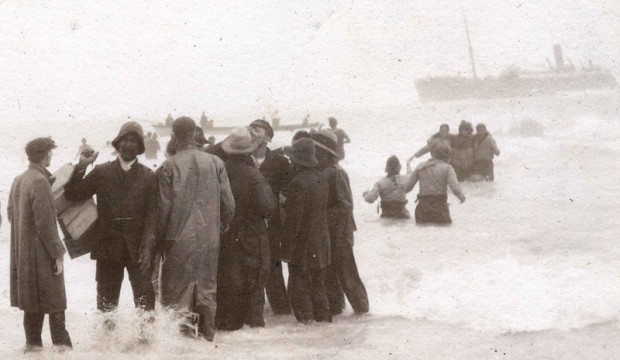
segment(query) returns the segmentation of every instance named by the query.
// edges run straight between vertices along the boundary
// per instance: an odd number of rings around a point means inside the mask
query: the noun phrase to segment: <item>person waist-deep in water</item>
[[[435,144],[431,150],[431,154],[432,158],[418,165],[412,173],[407,186],[413,188],[419,182],[419,191],[415,213],[416,224],[430,223],[447,224],[452,223],[447,201],[447,188],[449,187],[456,196],[460,199],[461,203],[465,201],[465,197],[458,182],[455,171],[449,163],[450,159],[450,148],[441,144]]]
[[[474,155],[473,174],[486,181],[494,181],[494,169],[493,158],[500,155],[500,151],[495,140],[487,130],[486,126],[483,124],[478,124],[476,127],[476,134],[473,138],[474,150]]]
[[[399,160],[396,156],[391,156],[387,161],[385,170],[388,175],[376,182],[372,189],[364,192],[363,196],[366,202],[373,203],[379,198],[381,199],[380,208],[381,206],[381,217],[387,218],[404,219],[408,219],[411,217],[409,212],[406,207],[407,201],[406,194],[413,189],[409,180],[409,176],[402,176],[400,173],[402,167]]]
[[[23,325],[26,337],[25,352],[36,352],[42,349],[41,333],[45,314],[48,314],[52,344],[62,349],[72,349],[72,342],[65,326],[66,297],[63,268],[63,258],[65,250],[57,231],[56,212],[51,185],[53,181],[52,176],[46,168],[50,165],[53,150],[57,145],[49,138],[37,138],[27,143],[26,152],[30,163],[28,169],[14,180],[10,192],[7,213],[11,225],[10,246],[10,297],[11,305],[24,311]]]

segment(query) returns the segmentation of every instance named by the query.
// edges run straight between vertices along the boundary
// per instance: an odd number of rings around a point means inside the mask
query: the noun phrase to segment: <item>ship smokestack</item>
[[[553,46],[554,52],[554,53],[556,64],[556,69],[559,70],[563,70],[565,66],[563,58],[562,50],[561,45],[557,44]]]

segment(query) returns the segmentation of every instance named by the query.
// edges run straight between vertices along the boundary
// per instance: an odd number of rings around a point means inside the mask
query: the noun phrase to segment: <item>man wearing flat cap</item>
[[[155,301],[153,288],[150,279],[150,274],[142,274],[140,267],[140,254],[143,249],[145,231],[154,225],[156,181],[155,174],[148,168],[138,162],[137,156],[144,153],[143,132],[142,127],[137,123],[132,121],[124,124],[112,144],[119,154],[116,160],[95,166],[91,172],[85,176],[86,168],[96,160],[98,152],[89,157],[82,155],[71,178],[65,187],[65,197],[72,201],[82,201],[96,195],[98,218],[96,237],[93,242],[91,258],[96,260],[97,304],[98,310],[107,313],[117,308],[125,270],[127,269],[134,297],[135,306],[145,310],[153,310]],[[111,331],[115,326],[114,321],[107,315],[105,324]]]
[[[213,341],[215,333],[215,320],[218,260],[220,248],[220,236],[227,229],[235,211],[235,203],[224,164],[221,159],[200,150],[195,142],[196,128],[195,121],[188,117],[181,117],[173,121],[172,128],[174,137],[177,143],[175,154],[169,157],[157,171],[159,191],[157,197],[157,228],[156,237],[159,251],[163,253],[161,273],[161,297],[162,305],[182,313],[193,312],[198,320],[197,326],[198,332],[206,340]],[[190,327],[184,324],[181,330],[186,335],[191,336]]]
[[[63,257],[65,249],[58,235],[54,199],[51,187],[52,176],[46,168],[50,165],[53,150],[57,145],[49,138],[37,138],[27,144],[26,153],[30,162],[28,169],[14,180],[10,193],[7,213],[11,226],[10,284],[11,306],[24,310],[24,327],[26,338],[25,352],[39,351],[42,346],[41,332],[45,314],[48,314],[53,345],[68,348],[72,347],[71,340],[65,326],[66,297],[63,270]]]
[[[262,119],[257,119],[252,122],[249,127],[253,139],[258,145],[252,154],[259,170],[266,178],[274,195],[279,199],[285,195],[291,178],[292,172],[291,166],[287,158],[283,155],[272,151],[268,146],[274,135],[274,130],[268,122]],[[280,216],[280,205],[278,200],[277,206],[269,220],[268,226],[271,260],[271,266],[267,283],[265,288],[268,300],[274,314],[290,314],[291,310],[287,291],[284,280],[281,258],[281,242],[282,226]]]

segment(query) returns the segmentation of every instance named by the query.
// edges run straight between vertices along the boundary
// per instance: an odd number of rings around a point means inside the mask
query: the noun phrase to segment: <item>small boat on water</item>
[[[321,124],[318,122],[308,122],[306,117],[301,123],[295,124],[280,124],[279,119],[272,119],[272,126],[275,131],[293,131],[303,129],[315,129],[319,128]],[[236,126],[213,126],[211,121],[202,126],[205,135],[222,134],[227,134]],[[171,125],[161,124],[152,124],[152,126],[160,137],[170,136],[172,131]]]

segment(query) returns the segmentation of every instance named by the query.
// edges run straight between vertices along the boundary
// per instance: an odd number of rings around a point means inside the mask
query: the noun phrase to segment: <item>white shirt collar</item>
[[[126,172],[130,170],[132,166],[137,160],[137,158],[136,158],[133,160],[128,162],[126,161],[119,155],[117,158],[118,158],[120,164],[122,169]]]

